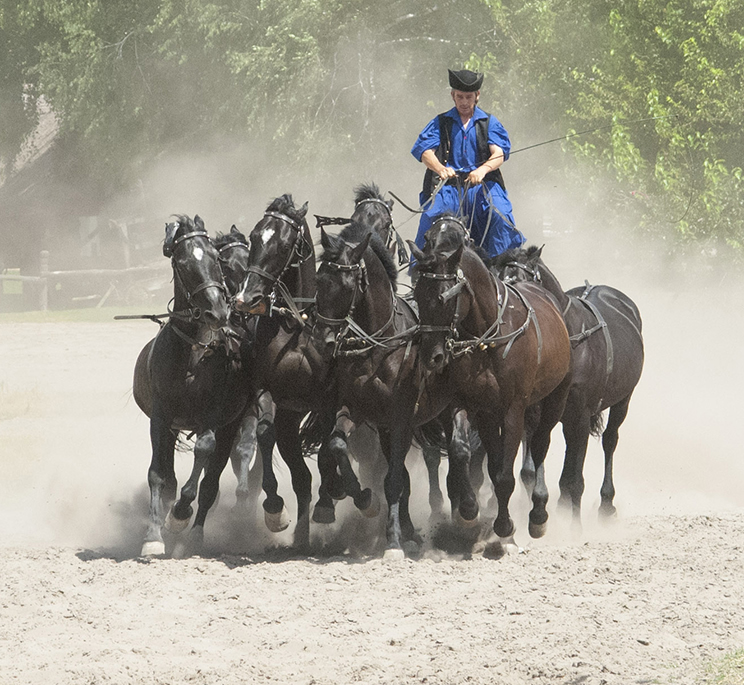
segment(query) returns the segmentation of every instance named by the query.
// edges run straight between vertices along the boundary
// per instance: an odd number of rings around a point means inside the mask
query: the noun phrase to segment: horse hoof
[[[360,509],[361,513],[367,518],[374,518],[378,516],[381,510],[381,505],[379,497],[372,491],[370,494],[370,502],[366,508]]]
[[[522,553],[524,550],[517,545],[514,539],[513,535],[506,537],[499,537],[499,542],[504,553],[507,554],[515,554]]]
[[[601,505],[598,512],[599,517],[600,521],[605,522],[610,522],[614,521],[617,517],[617,508],[613,505]]]
[[[476,514],[475,518],[471,519],[467,519],[463,517],[458,509],[453,512],[453,517],[457,525],[462,528],[469,529],[477,527],[479,524],[479,516]]]
[[[320,524],[331,524],[335,522],[335,508],[319,505],[315,505],[313,512],[313,522]]]
[[[181,533],[188,527],[191,517],[184,519],[180,519],[176,518],[173,512],[173,507],[168,512],[163,526],[169,531],[173,533]]]
[[[165,546],[164,542],[160,541],[148,541],[143,544],[141,551],[141,556],[144,557],[163,556],[165,553]]]
[[[394,563],[399,562],[405,559],[405,553],[403,549],[397,548],[390,548],[386,549],[383,555],[383,560],[387,562],[392,562]]]
[[[532,538],[536,539],[540,538],[544,536],[547,530],[547,522],[540,524],[536,524],[529,522],[528,528],[529,534]]]
[[[289,516],[285,507],[283,507],[281,511],[276,513],[272,513],[264,511],[265,524],[271,533],[278,533],[287,529],[290,522]]]
[[[175,544],[171,556],[174,559],[187,559],[190,555],[188,545],[182,540],[178,540]]]

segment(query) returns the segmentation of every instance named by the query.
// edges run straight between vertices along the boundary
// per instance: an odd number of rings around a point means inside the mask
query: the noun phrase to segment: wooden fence
[[[141,266],[118,269],[89,269],[58,271],[49,271],[49,251],[42,251],[40,257],[40,276],[28,276],[16,274],[0,274],[0,285],[5,281],[25,282],[34,284],[37,288],[38,300],[38,309],[43,311],[49,309],[49,291],[50,285],[61,281],[97,277],[109,280],[110,284],[106,292],[101,295],[91,295],[98,299],[95,307],[101,307],[110,297],[117,287],[117,282],[135,281],[148,276],[156,276],[161,273],[166,277],[170,272],[170,265],[165,263],[156,265]]]

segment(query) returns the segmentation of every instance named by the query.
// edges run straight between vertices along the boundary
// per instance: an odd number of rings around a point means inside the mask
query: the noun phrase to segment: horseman
[[[471,239],[493,257],[511,248],[520,247],[526,240],[516,227],[500,167],[508,159],[511,146],[508,133],[498,119],[477,107],[483,75],[463,68],[459,71],[449,70],[449,83],[455,107],[431,120],[417,138],[410,153],[427,167],[420,202],[423,209],[415,242],[422,249],[424,245],[425,235],[435,218],[445,212],[451,212],[461,217],[470,232]]]

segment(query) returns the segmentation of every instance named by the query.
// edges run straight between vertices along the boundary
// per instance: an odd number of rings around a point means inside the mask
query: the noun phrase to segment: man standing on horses
[[[459,71],[448,70],[452,98],[456,106],[431,120],[418,137],[410,153],[427,167],[420,203],[424,209],[415,242],[422,249],[424,245],[425,235],[435,218],[445,212],[451,212],[460,217],[469,229],[471,238],[491,256],[496,256],[511,248],[520,247],[525,241],[524,236],[516,229],[510,201],[507,194],[500,168],[509,156],[510,142],[507,132],[497,118],[477,107],[483,75],[463,68]]]

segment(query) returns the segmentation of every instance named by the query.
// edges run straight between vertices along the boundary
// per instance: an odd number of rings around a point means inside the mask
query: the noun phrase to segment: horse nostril
[[[442,352],[438,352],[433,355],[431,359],[432,367],[439,368],[443,365],[444,361],[444,355]]]

